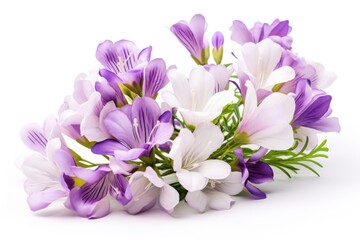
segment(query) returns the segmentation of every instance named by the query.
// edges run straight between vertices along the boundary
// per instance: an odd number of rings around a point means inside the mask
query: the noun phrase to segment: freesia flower
[[[274,177],[273,171],[267,163],[260,161],[263,156],[265,155],[268,150],[264,148],[261,148],[248,159],[244,159],[242,149],[240,148],[234,151],[234,153],[239,161],[238,166],[241,170],[243,174],[242,183],[244,186],[253,197],[261,199],[266,198],[266,194],[252,184],[261,184],[267,182],[273,181],[273,175]]]
[[[195,14],[188,24],[184,21],[181,21],[171,26],[170,30],[177,38],[182,45],[188,50],[195,62],[201,65],[206,65],[209,57],[209,53],[208,44],[204,38],[204,36],[207,26],[205,19],[201,14]]]
[[[217,180],[226,178],[230,173],[230,165],[227,163],[221,160],[212,159],[208,160],[211,153],[212,153],[220,147],[224,139],[223,135],[219,127],[211,123],[203,123],[198,125],[193,133],[189,130],[185,128],[180,130],[178,137],[174,140],[172,148],[169,154],[170,158],[174,159],[173,168],[180,183],[184,188],[190,192],[201,190],[206,187],[210,179]]]
[[[278,150],[284,150],[291,147],[294,142],[293,130],[290,124],[294,114],[295,106],[294,99],[290,96],[280,93],[273,93],[264,99],[258,107],[257,103],[257,99],[254,87],[250,81],[246,81],[247,92],[244,107],[243,117],[238,127],[237,132],[235,135],[235,139],[241,144],[256,144],[263,147]]]
[[[96,57],[98,60],[105,68],[100,70],[100,75],[106,79],[110,82],[119,82],[124,83],[135,88],[135,89],[141,86],[140,82],[142,77],[142,73],[144,68],[150,60],[152,47],[148,47],[140,51],[134,43],[128,40],[121,40],[114,43],[110,40],[106,40],[97,47]]]
[[[250,42],[243,45],[241,49],[241,53],[237,56],[237,62],[234,63],[234,69],[238,76],[240,83],[241,92],[244,97],[246,93],[244,84],[248,80],[250,80],[254,86],[256,90],[271,90],[271,87],[279,83],[283,83],[293,79],[295,76],[294,70],[288,66],[277,67],[282,55],[282,49],[279,45],[268,39],[266,39],[256,44]]]
[[[130,190],[133,196],[133,197],[130,203],[124,207],[126,211],[131,214],[137,214],[148,210],[155,206],[156,203],[159,202],[161,207],[168,213],[172,213],[175,207],[179,202],[179,193],[172,187],[161,178],[157,174],[151,167],[147,167],[144,172],[137,172],[132,175],[130,179]]]
[[[105,154],[115,156],[114,160],[117,159],[120,161],[137,159],[142,156],[149,156],[151,150],[155,145],[167,142],[170,138],[173,132],[173,126],[170,122],[171,116],[170,112],[161,113],[160,108],[157,103],[153,99],[145,97],[142,98],[136,97],[131,105],[127,105],[108,114],[104,120],[104,124],[107,130],[113,137],[113,139],[108,139],[97,143],[93,146],[92,151],[98,154]]]
[[[192,207],[196,209],[200,212],[204,212],[208,208],[216,210],[222,210],[229,209],[236,201],[229,196],[236,195],[242,191],[243,187],[242,180],[242,176],[241,172],[232,172],[225,178],[216,180],[210,179],[207,185],[204,189],[192,192],[188,192],[185,198],[186,202]]]
[[[45,208],[53,202],[59,199],[67,197],[69,190],[66,181],[68,175],[72,175],[71,166],[75,165],[74,159],[68,150],[64,147],[61,136],[59,139],[59,128],[56,121],[53,117],[50,117],[46,120],[43,128],[36,124],[30,124],[24,127],[21,132],[22,140],[28,147],[37,152],[25,158],[22,164],[21,169],[26,176],[25,189],[28,195],[28,203],[31,210],[36,211]]]
[[[120,204],[125,205],[130,201],[132,196],[128,187],[128,182],[124,176],[120,174],[115,174],[111,171],[110,167],[106,165],[103,165],[94,170],[82,168],[73,168],[74,175],[87,183],[79,187],[73,186],[69,194],[69,198],[66,205],[70,209],[74,211],[83,217],[92,218],[99,218],[107,215],[110,211],[110,196],[117,200]]]
[[[291,49],[292,39],[288,34],[292,31],[288,20],[282,21],[275,19],[272,24],[263,23],[257,22],[252,29],[248,29],[244,23],[238,20],[234,20],[231,28],[230,29],[232,32],[231,39],[236,42],[242,45],[249,42],[257,43],[263,40],[268,38],[277,43],[286,49]]]
[[[189,79],[177,70],[174,69],[169,71],[168,75],[171,82],[174,93],[167,91],[163,92],[162,96],[165,102],[172,107],[176,107],[188,125],[189,124],[196,126],[204,122],[210,122],[221,114],[223,107],[232,102],[233,96],[233,91],[225,91],[215,92],[216,88],[222,89],[225,84],[216,82],[214,77],[211,73],[211,68],[209,73],[203,66],[198,66],[191,71]]]

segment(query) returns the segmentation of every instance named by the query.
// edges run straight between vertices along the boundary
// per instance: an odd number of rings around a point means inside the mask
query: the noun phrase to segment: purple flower
[[[168,111],[162,114],[160,108],[154,99],[146,97],[136,97],[131,105],[127,105],[108,114],[104,120],[104,124],[107,130],[115,139],[109,139],[95,144],[92,150],[94,153],[101,154],[106,154],[114,156],[120,160],[129,160],[136,159],[142,156],[149,156],[150,152],[154,145],[159,144],[163,144],[169,140],[173,132],[173,127],[171,123],[169,123],[171,118],[171,113]]]
[[[195,14],[188,24],[186,21],[181,21],[171,26],[170,30],[177,38],[182,45],[188,50],[195,62],[201,65],[206,65],[209,57],[209,50],[206,42],[204,39],[204,34],[206,30],[207,26],[204,16],[200,14]]]
[[[138,92],[141,87],[141,81],[144,68],[148,63],[150,59],[152,47],[148,47],[140,51],[133,42],[126,40],[121,40],[114,43],[110,40],[106,40],[97,47],[96,57],[98,60],[105,68],[100,70],[100,75],[105,78],[114,89],[115,90],[118,88],[117,83],[123,83],[136,92]]]
[[[80,187],[73,187],[70,192],[68,202],[67,200],[66,206],[77,213],[81,216],[89,218],[99,218],[107,215],[110,211],[110,202],[109,195],[125,206],[131,199],[130,189],[128,187],[128,182],[124,176],[120,174],[114,174],[108,165],[103,165],[94,170],[84,169],[86,168],[74,168],[73,170],[75,175],[86,182],[85,184]],[[71,184],[71,178],[67,183]]]
[[[251,29],[248,29],[246,25],[242,22],[238,20],[234,20],[232,25],[230,29],[232,32],[231,39],[236,42],[242,45],[248,42],[258,43],[264,39],[269,38],[280,45],[286,49],[291,49],[292,39],[288,34],[291,32],[291,28],[289,25],[289,21],[281,21],[277,19],[271,24],[257,22]]]
[[[259,160],[266,154],[267,150],[266,148],[261,148],[248,159],[244,159],[242,149],[240,148],[234,151],[234,153],[239,161],[238,166],[241,170],[243,174],[242,182],[245,187],[251,195],[255,198],[261,199],[266,198],[266,194],[256,187],[251,184],[259,184],[267,182],[273,181],[273,171],[271,167],[266,163]]]
[[[30,124],[24,127],[21,132],[21,136],[23,141],[28,147],[37,152],[27,157],[26,157],[21,167],[21,169],[26,177],[25,188],[28,195],[28,203],[31,210],[36,211],[45,208],[53,202],[59,199],[67,197],[69,193],[69,190],[66,183],[66,178],[72,175],[71,167],[76,165],[73,157],[65,145],[59,131],[59,127],[54,117],[50,117],[46,119],[43,128],[36,124]]]
[[[296,103],[294,118],[292,124],[293,127],[305,127],[315,129],[324,132],[340,132],[340,126],[337,118],[332,117],[328,118],[332,111],[331,110],[330,105],[332,97],[321,90],[311,89],[311,82],[305,79],[303,79],[298,82],[296,89],[295,96],[295,105]]]

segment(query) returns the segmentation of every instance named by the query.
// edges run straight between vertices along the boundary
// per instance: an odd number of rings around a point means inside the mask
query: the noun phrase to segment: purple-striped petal
[[[152,131],[154,127],[157,123],[158,119],[161,114],[161,110],[156,101],[152,99],[147,97],[141,98],[135,98],[132,105],[132,116],[134,120],[134,133],[135,139],[141,146],[149,141]]]
[[[167,76],[167,72],[166,65],[163,59],[158,58],[153,60],[149,63],[145,69],[144,82],[143,91],[143,95],[147,97],[152,97],[156,96],[159,90],[166,86],[169,81],[168,77]]]
[[[120,174],[114,174],[111,182],[110,195],[116,199],[117,201],[123,205],[126,205],[132,198],[128,182],[124,176]]]
[[[26,146],[35,151],[38,152],[43,155],[46,155],[46,146],[48,141],[47,140],[44,135],[43,130],[38,124],[33,123],[27,125],[22,128],[20,133],[22,141]]]
[[[119,60],[116,48],[113,42],[109,40],[107,40],[100,44],[99,43],[96,53],[96,57],[101,64],[106,68],[116,74],[120,71],[118,65]]]
[[[212,44],[215,49],[218,50],[223,46],[224,42],[224,37],[222,33],[218,31],[216,32],[215,32],[212,38]]]
[[[247,163],[247,168],[249,172],[249,176],[247,180],[255,184],[259,184],[272,181],[274,176],[272,168],[267,164],[263,162],[260,161],[255,163]]]
[[[139,50],[133,42],[128,40],[120,40],[115,43],[116,53],[117,51],[118,59],[119,71],[122,73],[127,72],[134,68],[136,65],[137,58],[139,54]]]
[[[172,32],[177,38],[182,45],[189,51],[191,55],[197,59],[201,60],[201,52],[202,48],[198,44],[193,32],[187,24],[181,22],[173,25],[170,29]]]

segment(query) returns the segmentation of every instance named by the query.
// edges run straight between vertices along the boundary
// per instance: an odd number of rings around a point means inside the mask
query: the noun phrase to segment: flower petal
[[[96,154],[104,154],[114,156],[116,150],[127,150],[127,148],[116,140],[109,139],[96,143],[91,149],[91,151]]]
[[[231,207],[235,202],[236,201],[229,196],[229,195],[225,193],[207,189],[203,191],[206,195],[208,200],[208,204],[209,208],[216,210],[226,210],[231,208]]]
[[[173,69],[168,72],[168,78],[169,78],[171,82],[174,95],[179,103],[181,107],[189,109],[191,109],[192,105],[192,99],[190,86],[186,76],[176,69]],[[166,102],[172,107],[180,107],[173,104],[176,102],[176,101],[172,100],[170,96],[164,92],[163,97]],[[167,99],[171,100],[172,101],[167,101]]]
[[[169,213],[172,213],[175,207],[179,202],[179,194],[174,188],[167,184],[165,184],[162,188],[161,190],[160,197],[159,201],[161,206]]]
[[[201,174],[197,172],[191,172],[185,169],[181,169],[176,172],[176,176],[178,177],[179,182],[184,188],[190,192],[192,192],[204,189],[206,186],[208,182],[208,179]]]
[[[173,144],[171,150],[169,154],[169,157],[174,160],[173,165],[173,169],[176,171],[180,170],[182,166],[182,162],[187,152],[189,152],[193,145],[195,141],[194,135],[193,135],[189,129],[185,128],[181,129],[179,134],[177,138],[173,141]]]
[[[266,194],[259,189],[248,182],[247,182],[245,186],[248,191],[251,195],[253,197],[258,199],[262,199],[266,198]]]
[[[167,72],[166,65],[163,59],[158,58],[151,61],[149,63],[146,67],[145,70],[144,78],[143,95],[147,97],[154,97],[158,92],[161,89],[169,82],[169,80],[167,76]]]
[[[232,32],[231,37],[232,40],[242,45],[247,42],[254,42],[253,37],[251,33],[248,29],[244,23],[238,20],[234,20],[230,30]]]
[[[21,129],[21,138],[24,144],[31,149],[42,154],[43,155],[45,155],[45,151],[47,142],[48,142],[44,135],[42,128],[37,124],[33,123],[25,126]]]
[[[193,170],[210,179],[223,179],[229,176],[230,172],[231,172],[231,168],[229,164],[221,160],[208,160],[201,162],[199,166]]]
[[[33,211],[37,211],[46,207],[56,200],[67,196],[66,192],[55,188],[48,188],[42,191],[30,193],[28,198],[27,201],[31,210]]]
[[[240,172],[231,172],[227,178],[220,180],[220,183],[215,185],[215,190],[225,193],[229,195],[236,195],[242,191],[243,190],[242,177],[242,173]]]
[[[267,80],[267,85],[270,86],[280,83],[283,83],[291,80],[295,78],[295,73],[294,69],[288,66],[284,66],[272,71]]]
[[[248,181],[249,181],[255,184],[259,184],[267,182],[273,181],[274,174],[272,168],[267,164],[263,162],[259,161],[254,164],[253,164],[249,162],[247,164],[247,168],[249,172],[249,174]]]
[[[185,198],[186,202],[192,207],[199,211],[200,212],[205,212],[208,203],[207,196],[201,191],[195,191],[193,192],[188,192]]]
[[[147,154],[145,153],[149,152],[146,149],[142,148],[133,148],[129,150],[118,150],[114,151],[114,156],[118,159],[124,161],[133,160],[137,159],[142,156]]]

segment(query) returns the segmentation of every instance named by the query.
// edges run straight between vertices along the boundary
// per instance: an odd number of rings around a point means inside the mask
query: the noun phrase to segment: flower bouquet
[[[322,132],[340,132],[338,118],[331,117],[330,103],[332,98],[323,90],[335,80],[335,74],[326,70],[321,64],[308,61],[292,52],[292,39],[289,35],[291,28],[288,22],[276,20],[270,24],[257,22],[251,29],[238,19],[232,22],[230,39],[239,45],[228,54],[232,62],[222,62],[225,50],[223,33],[217,31],[212,37],[210,46],[205,35],[207,25],[204,16],[197,14],[189,22],[181,21],[171,26],[170,30],[189,53],[196,64],[188,75],[167,64],[162,58],[151,59],[152,46],[140,50],[132,41],[124,40],[114,42],[107,40],[97,46],[96,57],[102,67],[94,73],[79,75],[75,81],[73,94],[66,97],[58,115],[47,117],[42,127],[34,123],[25,126],[21,131],[22,140],[34,153],[23,160],[22,169],[26,177],[25,188],[31,210],[35,211],[45,208],[56,200],[63,200],[65,207],[83,217],[98,218],[107,215],[111,210],[111,201],[120,204],[125,211],[131,214],[147,211],[157,205],[171,214],[180,201],[184,201],[190,206],[201,212],[211,209],[220,210],[229,209],[235,201],[233,197],[245,190],[251,198],[262,199],[267,195],[256,186],[274,179],[273,169],[277,168],[289,177],[302,167],[318,175],[313,166],[322,166],[315,160],[327,157],[326,139],[319,143],[317,135]],[[84,158],[77,149],[82,145],[95,159]],[[210,54],[214,61],[209,63]]]

